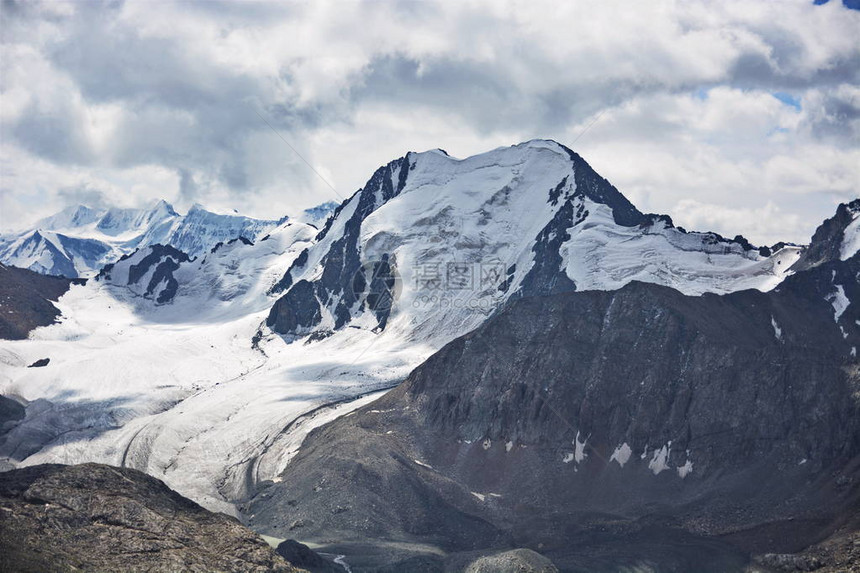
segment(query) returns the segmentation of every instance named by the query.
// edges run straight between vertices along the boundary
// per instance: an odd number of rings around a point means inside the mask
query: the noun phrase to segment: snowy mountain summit
[[[105,265],[116,261],[140,248],[156,244],[169,245],[194,258],[216,244],[240,237],[253,240],[271,230],[287,218],[277,221],[260,220],[233,214],[219,214],[211,212],[196,204],[184,215],[179,215],[167,201],[161,200],[148,209],[117,208],[95,209],[82,205],[69,207],[58,213],[37,222],[34,229],[0,237],[0,263],[29,269],[45,274],[73,277],[94,275]]]
[[[511,298],[579,290],[615,290],[634,280],[670,286],[686,294],[723,293],[750,288],[768,290],[777,285],[802,251],[796,246],[754,247],[741,236],[729,240],[714,233],[688,232],[673,225],[671,217],[642,213],[573,151],[555,141],[535,140],[460,160],[438,150],[409,154],[378,169],[365,186],[339,207],[308,251],[298,258],[276,288],[284,293],[273,308],[266,323],[274,331],[287,336],[324,335],[349,325],[381,329],[391,326],[414,336],[416,330],[448,336],[466,333]],[[394,301],[380,306],[378,300]]]

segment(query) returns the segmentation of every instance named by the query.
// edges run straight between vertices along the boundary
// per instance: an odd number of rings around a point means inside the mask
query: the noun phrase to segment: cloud
[[[743,233],[770,243],[780,229],[757,225],[758,220],[715,215],[719,210],[689,210],[686,200],[737,211],[742,204],[761,214],[771,204],[792,221],[780,238],[803,242],[837,202],[858,194],[860,47],[855,38],[860,14],[832,1],[819,7],[806,0],[779,3],[738,1],[629,3],[612,0],[600,3],[434,2],[193,3],[181,2],[7,2],[2,3],[3,28],[0,67],[3,210],[35,219],[75,199],[60,190],[95,184],[117,202],[142,203],[160,195],[184,208],[195,202],[269,217],[272,211],[291,212],[353,192],[380,165],[408,151],[441,147],[460,157],[535,137],[551,137],[572,145],[644,209],[662,211],[729,235]],[[339,190],[336,194],[308,168],[303,157]],[[728,228],[742,222],[753,228]]]
[[[66,204],[71,205],[79,204],[94,208],[102,208],[112,206],[110,199],[105,191],[99,189],[94,187],[88,183],[83,183],[79,185],[70,187],[65,187],[58,189],[57,194]]]
[[[781,236],[781,234],[802,231],[803,225],[798,215],[787,213],[776,204],[768,201],[764,206],[757,208],[738,207],[734,208],[716,204],[710,204],[688,199],[679,202],[675,207],[678,218],[686,221],[690,228],[707,229],[714,223],[721,227],[734,228],[757,228],[760,234],[767,236]],[[766,245],[771,246],[773,242]]]

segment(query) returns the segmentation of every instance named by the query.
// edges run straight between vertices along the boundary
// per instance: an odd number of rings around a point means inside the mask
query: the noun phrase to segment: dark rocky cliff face
[[[57,301],[76,280],[55,276],[47,276],[25,269],[0,265],[0,316],[0,339],[26,339],[30,331],[39,326],[46,326],[53,323],[61,313],[50,301]]]
[[[301,538],[374,536],[435,543],[452,550],[507,546],[538,548],[565,571],[612,570],[649,560],[670,571],[740,571],[749,554],[796,552],[826,537],[860,508],[860,365],[855,354],[860,342],[860,256],[826,263],[789,278],[773,293],[746,291],[723,296],[688,297],[663,286],[633,283],[616,292],[578,292],[521,299],[475,331],[450,343],[415,370],[403,384],[373,404],[313,432],[282,477],[287,486],[273,485],[250,505],[257,526],[274,532],[289,530]],[[834,304],[837,289],[850,304]]]
[[[823,263],[840,260],[840,253],[844,238],[845,229],[853,220],[860,208],[860,198],[851,202],[839,205],[834,216],[824,221],[817,229],[809,246],[797,262],[791,268],[796,271],[805,271]]]
[[[362,265],[359,241],[362,222],[375,210],[401,192],[405,186],[410,168],[410,159],[408,154],[376,170],[365,186],[337,209],[317,236],[317,240],[322,240],[328,234],[335,219],[349,202],[355,202],[355,208],[345,224],[343,235],[332,242],[322,260],[323,269],[320,278],[312,283],[305,281],[293,283],[297,274],[308,263],[306,251],[299,256],[285,275],[275,286],[274,292],[285,292],[272,308],[266,322],[277,333],[292,335],[304,334],[320,324],[322,317],[321,308],[328,307],[334,317],[334,329],[342,328],[352,317],[352,313],[368,309],[375,313],[381,327],[385,325],[391,305],[375,305],[366,295],[377,276],[376,269]],[[387,287],[381,292],[374,292],[376,296],[390,292]],[[385,264],[390,263],[385,255]]]
[[[166,487],[161,481],[134,470],[94,464],[75,466],[45,465],[0,473],[0,570],[21,572],[68,571],[182,571],[288,572],[298,571],[281,558],[258,536],[227,515],[211,513]]]

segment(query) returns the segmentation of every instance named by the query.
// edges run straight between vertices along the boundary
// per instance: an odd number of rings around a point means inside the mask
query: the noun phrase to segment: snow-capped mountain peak
[[[83,227],[96,222],[103,216],[104,210],[98,209],[94,209],[84,205],[79,205],[75,206],[69,206],[53,216],[43,218],[34,225],[35,229],[57,230]]]
[[[338,208],[305,256],[299,257],[279,285],[284,294],[269,314],[268,326],[287,336],[324,335],[350,324],[375,329],[395,328],[416,337],[416,323],[429,336],[454,337],[475,327],[511,297],[548,294],[570,290],[611,290],[634,280],[668,285],[688,294],[723,293],[746,288],[770,289],[776,285],[801,252],[796,246],[773,251],[756,249],[741,237],[731,240],[712,233],[687,232],[674,226],[669,217],[644,214],[572,150],[551,140],[535,140],[459,160],[437,150],[409,154],[378,169],[365,186]],[[393,302],[379,306],[380,296]]]

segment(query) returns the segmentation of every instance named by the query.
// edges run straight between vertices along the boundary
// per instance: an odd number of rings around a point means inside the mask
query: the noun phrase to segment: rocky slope
[[[0,339],[14,340],[27,338],[29,332],[39,326],[45,326],[54,322],[61,313],[53,303],[68,290],[73,281],[62,277],[45,276],[32,271],[0,264]]]
[[[290,486],[270,485],[248,507],[254,526],[273,532],[289,530],[305,539],[378,537],[435,545],[449,551],[503,546],[540,548],[564,571],[589,571],[657,564],[660,571],[741,571],[751,554],[796,552],[827,537],[860,509],[860,365],[855,354],[860,341],[860,254],[844,260],[827,260],[787,278],[776,290],[690,297],[663,286],[634,282],[614,292],[589,291],[519,299],[475,331],[452,342],[414,371],[402,385],[377,401],[312,433],[281,479]]]
[[[299,571],[281,558],[259,537],[232,518],[209,512],[168,488],[160,481],[135,470],[92,464],[76,466],[43,465],[0,473],[0,570],[21,572],[110,571],[288,572]]]

